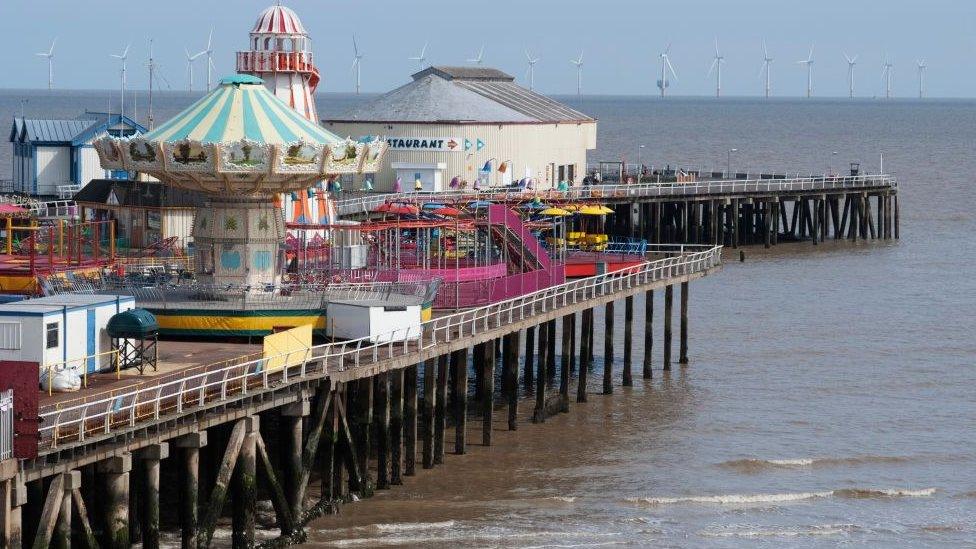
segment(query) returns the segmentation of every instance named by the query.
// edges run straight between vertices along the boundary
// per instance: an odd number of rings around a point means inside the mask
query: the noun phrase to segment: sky
[[[670,88],[671,95],[715,95],[715,75],[707,76],[717,40],[723,57],[723,96],[756,96],[762,94],[762,40],[766,40],[773,62],[771,73],[773,96],[802,96],[806,89],[806,69],[797,63],[813,48],[813,96],[840,97],[847,96],[847,64],[843,55],[857,56],[855,79],[859,98],[884,95],[881,73],[886,55],[893,65],[892,91],[897,98],[918,96],[917,60],[926,60],[926,96],[976,98],[976,74],[972,54],[976,49],[976,0],[609,0],[496,0],[478,1],[410,0],[334,1],[284,0],[299,16],[311,36],[316,62],[325,79],[319,91],[349,92],[354,90],[352,37],[355,33],[363,54],[362,91],[383,93],[408,81],[418,62],[409,60],[427,43],[430,64],[465,64],[485,45],[485,65],[501,69],[526,83],[526,50],[541,58],[535,69],[536,90],[551,94],[571,94],[576,92],[576,69],[569,61],[583,52],[583,93],[588,94],[656,95],[661,52],[671,43],[670,58],[677,74]],[[34,53],[46,51],[55,37],[55,87],[63,89],[106,89],[118,87],[120,63],[109,54],[118,53],[129,43],[128,88],[146,88],[148,39],[153,37],[155,55],[167,88],[187,89],[186,48],[192,53],[205,49],[208,34],[213,27],[215,78],[234,72],[234,52],[247,48],[247,35],[258,15],[273,0],[168,0],[163,2],[100,0],[0,0],[0,21],[5,21],[6,50],[0,62],[0,88],[46,88],[48,63]],[[206,79],[205,55],[195,63],[195,89],[202,89]]]

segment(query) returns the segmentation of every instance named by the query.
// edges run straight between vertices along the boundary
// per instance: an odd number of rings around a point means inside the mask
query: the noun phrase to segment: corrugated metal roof
[[[432,73],[448,80],[490,80],[513,81],[515,78],[500,70],[486,67],[433,66],[432,66],[412,75],[415,80]]]
[[[24,141],[35,142],[68,143],[72,142],[76,136],[82,133],[97,122],[91,119],[75,120],[22,119],[15,121],[14,127],[16,133],[11,135],[11,140],[20,140],[22,136]]]
[[[334,117],[326,122],[457,122],[516,123],[591,122],[593,118],[549,98],[519,86],[510,75],[494,68],[434,66],[413,74],[414,81],[396,89],[342,115]]]
[[[534,122],[533,118],[494,101],[478,93],[462,88],[436,74],[428,74],[333,119],[335,121],[427,122],[455,122],[464,121],[487,122]]]
[[[543,122],[584,121],[592,121],[592,118],[584,114],[547,97],[524,88],[512,82],[494,81],[466,81],[454,81],[455,85],[468,89],[519,112]]]

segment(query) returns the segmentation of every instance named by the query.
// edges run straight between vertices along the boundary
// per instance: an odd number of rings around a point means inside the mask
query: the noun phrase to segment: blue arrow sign
[[[485,146],[485,144],[481,139],[477,139],[477,151],[478,151],[482,150]]]

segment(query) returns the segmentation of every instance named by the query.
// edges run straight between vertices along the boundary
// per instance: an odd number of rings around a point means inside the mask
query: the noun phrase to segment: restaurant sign
[[[424,138],[412,137],[387,137],[388,150],[411,151],[430,151],[453,152],[459,152],[463,150],[463,140],[455,137],[428,137]]]

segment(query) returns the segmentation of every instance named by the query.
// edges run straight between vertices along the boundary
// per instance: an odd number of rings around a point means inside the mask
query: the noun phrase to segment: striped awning
[[[173,143],[188,140],[204,143],[227,143],[238,142],[244,139],[261,144],[282,144],[303,141],[310,144],[330,145],[342,142],[341,138],[303,117],[284,102],[268,91],[260,78],[248,75],[236,75],[221,80],[220,86],[162,125],[141,137],[146,141]]]

